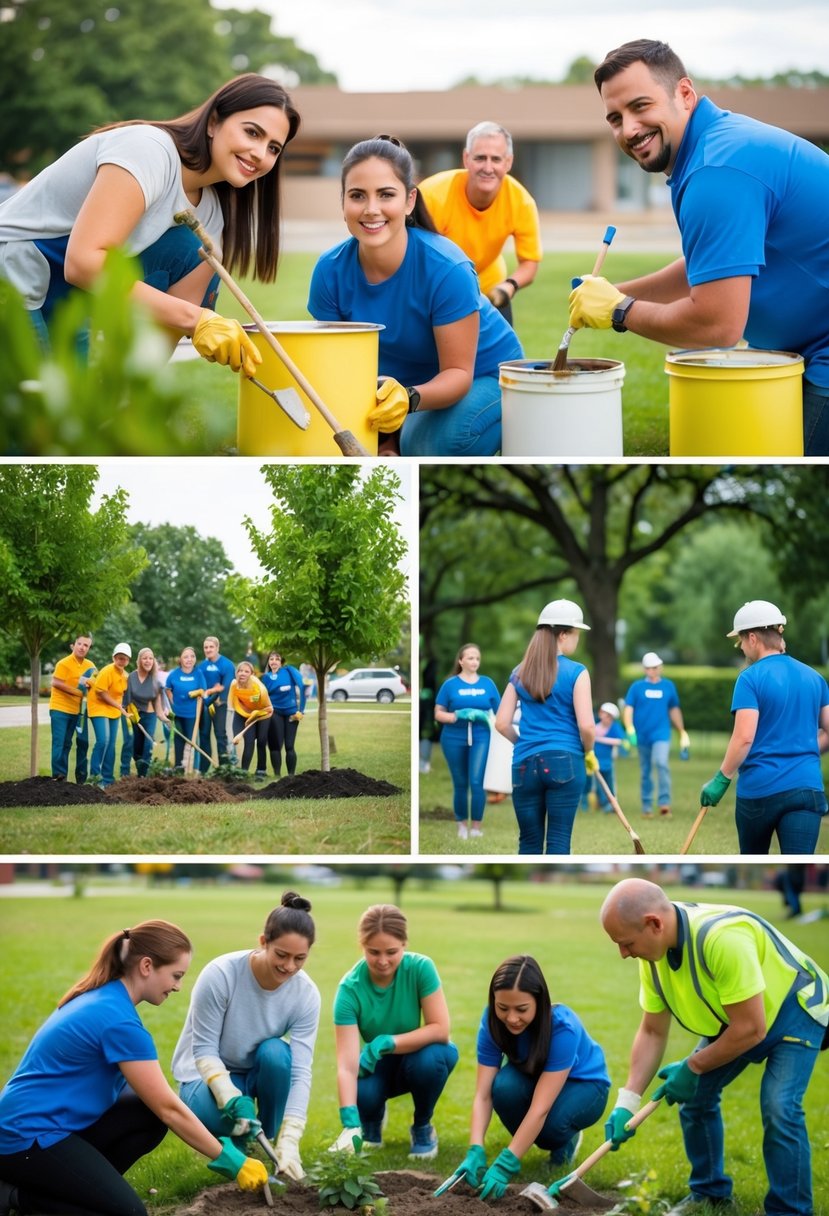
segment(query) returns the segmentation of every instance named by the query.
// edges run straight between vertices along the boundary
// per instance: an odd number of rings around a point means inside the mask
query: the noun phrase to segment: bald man
[[[759,915],[741,907],[673,902],[657,884],[632,877],[615,885],[600,909],[603,928],[625,958],[639,959],[641,1021],[632,1045],[628,1076],[604,1128],[615,1149],[635,1133],[625,1128],[656,1073],[664,1081],[651,1096],[678,1105],[686,1152],[691,1166],[690,1193],[673,1211],[693,1212],[693,1204],[726,1205],[732,1200],[732,1179],[725,1173],[721,1092],[751,1063],[765,1062],[760,1098],[763,1129],[763,1156],[769,1184],[764,1210],[770,1216],[813,1216],[810,1146],[801,1103],[820,1049],[829,1042],[829,978],[821,968]],[[688,1030],[702,1036],[692,1055],[660,1068],[673,1018]]]

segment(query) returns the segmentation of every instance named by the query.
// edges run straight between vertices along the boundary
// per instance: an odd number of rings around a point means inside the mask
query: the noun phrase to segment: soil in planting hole
[[[413,1171],[380,1171],[374,1177],[388,1199],[388,1216],[423,1216],[424,1210],[431,1210],[435,1216],[480,1216],[485,1211],[476,1193],[462,1183],[436,1200],[433,1193],[443,1179],[439,1176]],[[211,1187],[198,1196],[192,1205],[178,1211],[176,1216],[240,1216],[244,1213],[273,1211],[274,1216],[319,1216],[320,1208],[316,1190],[290,1181],[283,1192],[279,1187],[273,1187],[273,1208],[269,1209],[262,1195],[242,1192],[234,1184]],[[527,1216],[540,1211],[530,1199],[520,1195],[521,1185],[512,1183],[497,1204],[497,1212]],[[606,1206],[594,1209],[562,1199],[562,1216],[607,1216]],[[340,1207],[324,1209],[333,1216],[347,1216],[347,1209]]]
[[[387,781],[374,779],[351,768],[334,769],[328,772],[309,770],[279,779],[262,788],[255,788],[239,779],[186,778],[179,776],[128,777],[117,781],[105,791],[90,785],[81,785],[48,777],[36,777],[14,782],[0,782],[0,807],[49,807],[85,804],[108,804],[113,802],[149,805],[227,803],[249,800],[345,798],[367,796],[391,796],[402,791]]]

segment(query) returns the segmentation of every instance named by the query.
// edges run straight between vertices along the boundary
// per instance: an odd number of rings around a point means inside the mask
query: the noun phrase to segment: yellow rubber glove
[[[268,1171],[264,1164],[256,1158],[248,1157],[236,1176],[236,1183],[242,1191],[257,1191],[263,1189],[268,1181]]]
[[[297,711],[297,712],[290,716],[289,721],[299,722],[303,719],[304,715],[301,711]]]
[[[510,302],[511,298],[507,292],[501,287],[496,285],[487,293],[488,299],[496,308],[501,309],[505,307]]]
[[[195,689],[188,692],[188,696],[190,699],[203,697],[205,694],[205,690],[200,688],[199,689]]]
[[[599,763],[594,751],[591,750],[585,753],[585,767],[587,775],[592,775],[599,771]]]
[[[409,405],[409,398],[405,387],[391,377],[379,383],[376,392],[376,406],[368,413],[367,420],[370,430],[390,433],[399,430],[408,415]]]
[[[226,318],[207,309],[203,309],[194,330],[192,339],[194,348],[208,361],[230,366],[236,372],[243,371],[246,376],[254,376],[257,367],[262,361],[262,357],[252,340],[237,320]]]
[[[136,726],[139,722],[139,712],[134,703],[130,703],[127,708],[127,716],[131,722]]]
[[[570,312],[569,316],[570,326],[576,329],[584,327],[610,329],[612,322],[612,312],[626,297],[605,278],[585,274],[580,285],[573,289],[569,297]]]

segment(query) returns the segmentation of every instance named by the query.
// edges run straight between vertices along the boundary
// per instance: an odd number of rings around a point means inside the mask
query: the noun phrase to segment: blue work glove
[[[503,1196],[512,1178],[519,1173],[521,1166],[520,1160],[508,1149],[503,1149],[484,1175],[479,1197],[483,1200],[497,1199]]]
[[[396,1044],[393,1036],[386,1034],[381,1034],[374,1038],[364,1046],[360,1054],[359,1063],[359,1076],[363,1077],[373,1073],[381,1056],[393,1052]]]
[[[617,1151],[621,1145],[635,1135],[635,1129],[628,1128],[627,1124],[633,1116],[634,1112],[622,1106],[616,1106],[611,1112],[604,1126],[605,1139],[612,1142],[612,1151]]]
[[[343,1129],[333,1144],[329,1148],[330,1152],[343,1151],[352,1152],[356,1154],[360,1153],[363,1143],[361,1122],[357,1106],[339,1107],[339,1114]]]
[[[486,1166],[486,1155],[483,1146],[473,1144],[468,1149],[466,1156],[454,1172],[454,1176],[462,1176],[471,1187],[478,1188],[481,1184]]]
[[[261,1128],[261,1124],[258,1119],[254,1100],[249,1096],[242,1094],[238,1094],[227,1101],[221,1110],[221,1119],[223,1128],[230,1136],[237,1137],[250,1135],[255,1136]]]
[[[659,1071],[658,1076],[664,1080],[664,1084],[654,1091],[652,1097],[654,1101],[664,1098],[668,1105],[681,1104],[690,1101],[696,1094],[699,1083],[699,1076],[690,1069],[685,1059],[665,1066]]]
[[[703,786],[700,795],[700,804],[704,807],[716,807],[728,789],[732,779],[726,778],[720,769],[717,774]]]
[[[219,1137],[222,1148],[220,1155],[208,1164],[208,1168],[231,1180],[236,1180],[240,1189],[253,1191],[262,1189],[267,1183],[268,1171],[262,1162],[257,1159],[248,1157],[225,1137]]]

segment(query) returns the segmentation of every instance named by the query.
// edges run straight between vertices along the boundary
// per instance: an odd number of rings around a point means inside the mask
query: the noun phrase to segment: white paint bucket
[[[621,389],[625,372],[624,364],[615,360],[577,359],[568,361],[565,372],[554,372],[552,362],[521,360],[501,364],[499,378],[502,402],[502,455],[532,459],[551,457],[615,457],[623,455],[623,437]]]

